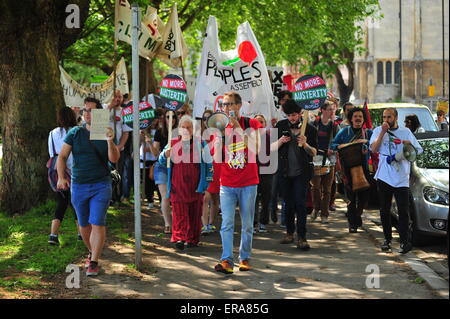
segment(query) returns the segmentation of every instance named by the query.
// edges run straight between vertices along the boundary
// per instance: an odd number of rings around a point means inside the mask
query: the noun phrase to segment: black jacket
[[[288,151],[289,143],[285,143],[280,147],[278,151],[279,161],[278,173],[283,177],[288,177],[288,169],[289,165],[288,156]],[[308,180],[312,178],[313,173],[313,169],[312,158],[302,147],[298,147],[298,157],[305,172]],[[307,143],[312,147],[317,148],[317,129],[312,125],[308,123],[306,129],[305,134],[307,138]],[[285,119],[278,122],[276,126],[278,129],[278,139],[282,136],[283,131],[290,131],[290,122],[286,119]]]

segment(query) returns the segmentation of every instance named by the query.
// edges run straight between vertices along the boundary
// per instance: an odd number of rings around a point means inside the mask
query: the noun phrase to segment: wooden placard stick
[[[171,148],[172,130],[173,116],[173,111],[169,111],[169,120],[168,137],[168,145],[169,145],[168,149],[170,152]],[[170,159],[171,155],[169,152],[169,155],[167,159],[167,168],[170,168]]]

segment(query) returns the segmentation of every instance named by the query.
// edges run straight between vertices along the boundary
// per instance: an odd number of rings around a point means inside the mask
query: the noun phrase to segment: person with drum
[[[392,196],[394,196],[398,207],[399,225],[398,229],[400,237],[400,253],[404,254],[408,252],[412,249],[411,238],[411,233],[409,227],[409,205],[410,201],[409,196],[409,180],[411,167],[411,163],[406,159],[396,158],[396,154],[401,155],[405,144],[411,144],[419,155],[423,150],[411,130],[405,127],[399,127],[398,122],[398,111],[394,108],[386,108],[383,112],[383,124],[375,129],[370,141],[370,148],[372,152],[379,152],[380,161],[374,178],[377,180],[377,184],[380,203],[380,214],[385,240],[380,249],[385,252],[391,251],[392,231],[391,212]]]
[[[278,130],[278,140],[271,144],[271,151],[278,151],[279,160],[278,163],[278,172],[282,189],[282,195],[286,205],[286,236],[281,242],[281,244],[289,244],[294,242],[294,232],[297,231],[297,248],[303,250],[309,250],[310,246],[306,239],[306,224],[307,218],[306,203],[308,187],[313,173],[312,159],[317,153],[317,131],[315,127],[308,122],[305,131],[305,135],[301,135],[299,125],[301,119],[302,109],[292,100],[288,100],[283,106],[283,110],[286,114],[288,118],[278,122],[276,126]],[[297,222],[294,221],[297,216]]]
[[[366,119],[364,110],[358,107],[349,110],[348,114],[348,118],[350,125],[340,130],[332,142],[331,147],[334,150],[339,150],[339,155],[344,178],[344,183],[348,200],[347,207],[347,215],[350,233],[357,233],[357,229],[362,226],[362,220],[361,216],[369,198],[369,183],[367,182],[369,175],[368,161],[369,157],[369,141],[372,135],[372,130],[362,127]]]
[[[321,223],[325,224],[328,223],[330,198],[331,196],[331,190],[335,175],[334,176],[335,170],[334,164],[336,163],[335,151],[331,150],[330,145],[334,136],[336,136],[338,129],[334,122],[336,107],[335,102],[327,101],[320,107],[321,115],[313,124],[317,128],[318,140],[318,154],[313,158],[314,168],[314,175],[311,180],[311,190],[314,208],[311,218],[313,221],[317,218],[320,210]]]

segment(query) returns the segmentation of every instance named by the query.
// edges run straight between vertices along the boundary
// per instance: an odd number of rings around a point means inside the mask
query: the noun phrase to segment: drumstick
[[[173,112],[171,111],[169,111],[169,120],[168,137],[168,146],[169,144],[168,150],[170,151],[171,149],[172,130],[173,114]],[[170,156],[171,154],[169,152],[169,155],[167,159],[167,168],[170,168]]]
[[[300,132],[300,136],[304,136],[305,134],[306,128],[308,121],[309,116],[309,112],[308,110],[304,110],[303,115],[303,119],[301,124],[299,124],[299,128],[301,128]],[[301,147],[304,147],[302,146],[298,145]]]

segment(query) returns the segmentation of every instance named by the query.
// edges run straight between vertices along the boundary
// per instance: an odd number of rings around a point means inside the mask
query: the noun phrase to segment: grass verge
[[[24,215],[12,217],[0,212],[0,300],[2,296],[2,290],[8,292],[19,292],[24,289],[29,290],[46,288],[43,278],[64,272],[67,265],[79,261],[87,252],[83,242],[78,240],[74,211],[69,207],[62,223],[59,236],[60,246],[50,246],[47,241],[56,204],[53,200],[31,210]],[[130,241],[130,236],[124,228],[123,223],[126,213],[130,211],[126,209],[110,208],[107,217],[108,233],[112,236],[124,241]],[[26,296],[28,292],[23,292]]]

